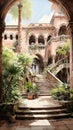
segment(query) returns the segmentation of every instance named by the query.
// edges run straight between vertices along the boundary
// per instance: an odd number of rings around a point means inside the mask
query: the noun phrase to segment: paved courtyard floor
[[[51,121],[47,120],[33,120],[29,121],[31,120],[27,121],[17,121],[14,123],[8,123],[5,121],[0,121],[0,130],[73,130],[73,119],[69,118],[68,119],[56,120]]]
[[[42,119],[44,120],[17,120],[13,123],[11,123],[4,121],[0,121],[0,130],[73,130],[73,118],[68,118],[64,119],[50,120]],[[23,104],[25,105],[26,103],[26,106],[30,107],[30,105],[34,107],[38,107],[37,106],[39,107],[39,105],[42,107],[49,106],[47,107],[51,106],[55,105],[53,106],[57,105],[55,103],[57,102],[53,102],[51,98],[46,96],[42,97],[42,96],[37,99],[33,100],[29,100],[25,99],[27,100],[22,100],[22,106]],[[37,102],[38,100],[38,104]]]
[[[52,107],[58,105],[60,105],[58,101],[56,100],[54,100],[50,97],[52,96],[38,96],[40,97],[33,99],[35,100],[30,100],[26,98],[24,99],[20,99],[19,103],[21,107],[22,106],[23,107],[24,106],[30,108],[37,108],[41,107],[39,108]]]

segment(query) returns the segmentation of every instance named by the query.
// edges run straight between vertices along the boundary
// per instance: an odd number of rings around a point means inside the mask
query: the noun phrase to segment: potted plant
[[[28,99],[35,99],[38,95],[38,88],[36,84],[30,81],[29,80],[26,84],[26,88],[27,94]]]
[[[3,90],[2,103],[0,105],[0,109],[3,108],[2,111],[3,114],[5,118],[7,118],[10,122],[12,118],[15,113],[14,112],[14,106],[19,98],[20,97],[19,88],[19,82],[21,75],[23,71],[21,66],[19,65],[18,61],[17,54],[12,51],[12,50],[5,47],[3,47],[3,55],[2,53],[3,59],[3,74],[2,72],[3,79],[2,77],[3,83]]]

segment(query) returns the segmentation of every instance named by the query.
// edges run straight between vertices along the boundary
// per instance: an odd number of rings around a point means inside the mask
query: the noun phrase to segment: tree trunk
[[[21,53],[19,52],[21,52],[21,48],[22,38],[22,23],[21,25],[22,21],[22,20],[21,16],[22,18],[21,14],[22,10],[22,6],[21,2],[19,2],[18,7],[18,41],[17,52]]]

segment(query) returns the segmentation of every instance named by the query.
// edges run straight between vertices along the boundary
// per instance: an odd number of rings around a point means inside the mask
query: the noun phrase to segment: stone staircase
[[[37,79],[36,78],[36,83],[38,87],[39,91],[39,95],[43,96],[50,95],[50,92],[53,88],[49,81],[47,80],[46,75],[42,74],[41,73]]]
[[[61,70],[64,68],[69,68],[69,63],[61,63],[61,64],[54,66],[51,70],[51,72],[55,75]]]
[[[69,63],[70,65],[69,60],[67,63],[67,60],[68,56],[64,58],[63,58],[55,63],[54,65],[52,64],[48,66],[50,71],[51,72],[55,75],[64,68],[69,68]]]
[[[70,117],[71,114],[69,113],[65,107],[55,102],[51,104],[49,104],[49,105],[44,103],[44,97],[42,103],[39,104],[38,99],[37,100],[37,104],[35,99],[35,101],[30,100],[32,101],[29,101],[28,101],[31,105],[32,106],[28,105],[30,106],[27,105],[27,106],[23,104],[20,104],[17,108],[15,114],[16,112],[16,119],[19,120],[33,120],[34,119],[39,120],[39,119],[41,120],[46,119],[50,120],[59,119],[66,118]],[[43,103],[43,106],[40,105]],[[32,102],[34,103],[32,104],[31,102]],[[36,104],[38,105],[35,105]]]

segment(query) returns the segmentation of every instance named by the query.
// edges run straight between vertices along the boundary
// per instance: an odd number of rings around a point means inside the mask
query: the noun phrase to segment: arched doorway
[[[56,3],[57,2],[59,5],[60,3],[60,5],[63,9],[64,10],[66,15],[68,16],[69,20],[69,26],[70,24],[69,29],[71,28],[70,33],[70,34],[72,37],[71,41],[71,45],[70,60],[70,74],[71,88],[73,88],[73,81],[72,83],[73,79],[73,9],[70,7],[73,6],[73,1],[71,0],[69,1],[67,0],[67,4],[66,5],[66,1],[62,0],[57,1],[57,0],[55,0]],[[18,1],[19,0],[2,0],[0,3],[0,8],[1,6],[0,10],[1,14],[0,12],[0,85],[2,88],[2,34],[5,28],[4,20],[6,15],[8,11],[14,3]],[[54,0],[50,0],[53,2],[55,1]]]
[[[44,65],[42,56],[40,54],[36,54],[37,58],[36,59],[35,57],[32,65],[32,69],[34,73],[38,74],[42,73],[43,69],[44,69]]]

